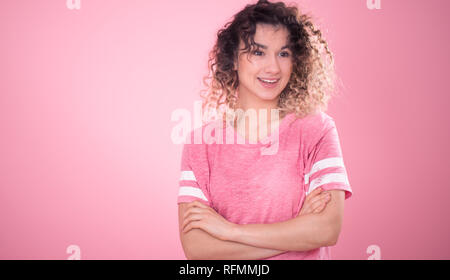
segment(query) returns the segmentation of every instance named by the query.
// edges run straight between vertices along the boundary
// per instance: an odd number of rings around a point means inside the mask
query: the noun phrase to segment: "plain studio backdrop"
[[[184,259],[178,232],[177,199],[182,144],[172,142],[171,133],[177,123],[171,120],[172,113],[179,109],[192,110],[202,87],[202,77],[207,74],[207,60],[218,30],[249,2],[242,0],[213,1],[81,0],[79,7],[67,5],[66,0],[36,1],[35,0],[0,1],[0,259]],[[338,244],[332,248],[332,259],[450,259],[450,226],[448,222],[450,189],[448,170],[450,164],[449,97],[448,85],[450,37],[449,0],[381,0],[380,9],[369,9],[366,0],[297,0],[301,10],[313,14],[335,56],[340,95],[333,100],[327,113],[335,118],[353,196],[346,201],[344,223]]]

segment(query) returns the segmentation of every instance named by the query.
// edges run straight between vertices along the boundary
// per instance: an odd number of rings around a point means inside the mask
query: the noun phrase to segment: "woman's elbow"
[[[182,238],[182,246],[185,256],[187,260],[197,260],[201,259],[201,258],[197,252],[196,248],[194,246],[190,246],[190,242],[189,242],[185,239]]]
[[[335,246],[337,243],[339,238],[340,232],[340,226],[338,225],[330,225],[329,227],[328,225],[324,231],[322,243],[323,243],[323,246]]]
[[[201,248],[197,247],[195,248],[188,248],[184,249],[184,252],[187,260],[210,260],[215,259],[211,256],[207,254],[209,253]]]
[[[182,247],[186,258],[188,260],[195,260],[196,258],[195,254],[193,254],[192,250],[185,244],[183,243]]]
[[[182,233],[180,237],[184,253],[188,261],[189,260],[200,260],[209,259],[208,252],[204,246],[205,242],[202,240],[205,233],[201,232],[201,230],[197,229],[193,229],[187,233]]]
[[[203,259],[201,258],[195,254],[193,254],[193,253],[189,251],[185,251],[185,255],[187,260],[199,260]]]

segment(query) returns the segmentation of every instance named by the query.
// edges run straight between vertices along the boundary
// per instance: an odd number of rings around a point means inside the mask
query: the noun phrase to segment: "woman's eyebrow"
[[[262,44],[256,43],[255,41],[255,45],[263,49],[267,49],[267,46],[266,46]],[[286,45],[282,47],[281,50],[285,49],[289,47],[290,46]]]

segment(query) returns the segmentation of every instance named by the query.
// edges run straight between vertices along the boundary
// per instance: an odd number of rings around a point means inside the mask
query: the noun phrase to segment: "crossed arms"
[[[262,259],[277,255],[287,251],[306,251],[325,246],[331,246],[336,244],[340,233],[344,208],[345,194],[343,190],[331,190],[321,193],[321,189],[319,188],[307,196],[298,216],[286,221],[268,224],[250,224],[242,225],[231,223],[226,220],[211,208],[197,201],[179,204],[179,223],[180,237],[185,254],[188,259]],[[330,193],[327,200],[326,193]]]

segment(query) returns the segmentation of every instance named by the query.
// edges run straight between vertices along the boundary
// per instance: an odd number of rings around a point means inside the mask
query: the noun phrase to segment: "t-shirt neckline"
[[[226,124],[226,133],[231,133],[233,140],[233,144],[236,144],[240,146],[251,148],[259,148],[263,146],[268,146],[272,144],[275,139],[274,138],[276,134],[280,137],[283,132],[288,126],[292,118],[295,117],[295,113],[292,112],[285,115],[281,122],[275,130],[267,136],[262,139],[260,139],[256,142],[250,142],[250,140],[245,138],[237,132],[233,126],[227,121]]]

